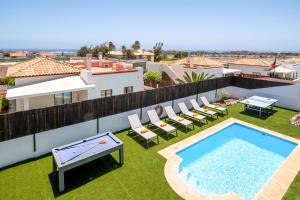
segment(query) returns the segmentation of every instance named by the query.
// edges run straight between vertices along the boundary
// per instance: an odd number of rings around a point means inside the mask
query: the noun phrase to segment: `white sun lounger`
[[[147,148],[148,148],[148,144],[150,140],[156,139],[158,144],[159,144],[159,140],[158,135],[149,130],[143,126],[142,125],[140,120],[137,114],[132,115],[128,116],[128,119],[132,130],[137,134],[145,139],[146,141]],[[129,129],[128,133],[130,131]],[[142,132],[145,131],[144,133]]]
[[[165,122],[161,121],[157,114],[155,110],[150,110],[148,111],[147,112],[147,113],[149,117],[151,124],[152,124],[157,127],[166,132],[167,134],[168,140],[169,138],[169,133],[173,132],[174,130],[176,134],[176,136],[178,136],[177,129],[174,127],[170,125]]]
[[[190,101],[192,106],[194,110],[205,114],[210,115],[210,117],[216,116],[217,119],[218,117],[217,112],[210,110],[207,109],[199,106],[199,105],[195,99],[191,99]]]
[[[192,125],[194,130],[194,125],[192,121],[185,119],[177,115],[176,114],[172,107],[171,106],[167,106],[166,105],[165,110],[169,119],[181,125],[185,126],[186,132],[187,130],[189,125]]]
[[[193,119],[195,119],[201,121],[203,119],[205,119],[207,124],[207,121],[206,117],[197,113],[196,113],[189,111],[184,102],[182,102],[178,104],[179,107],[183,115],[185,115],[191,117]]]
[[[201,100],[205,106],[206,107],[213,109],[222,113],[225,111],[228,115],[228,111],[227,108],[219,106],[214,105],[209,103],[205,96],[200,97]]]

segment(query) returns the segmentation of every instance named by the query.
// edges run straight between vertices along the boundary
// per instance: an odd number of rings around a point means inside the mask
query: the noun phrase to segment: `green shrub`
[[[230,95],[225,91],[223,90],[221,90],[221,92],[219,96],[220,97],[220,101],[223,102],[224,102],[224,100],[228,99]]]
[[[149,71],[144,74],[144,79],[151,81],[160,81],[162,80],[162,76],[161,73],[154,71]]]
[[[0,81],[0,85],[9,85],[14,86],[15,84],[15,79],[14,78],[4,77],[6,78],[1,78]]]
[[[7,110],[9,107],[9,102],[5,97],[1,96],[0,97],[0,112],[4,110]]]

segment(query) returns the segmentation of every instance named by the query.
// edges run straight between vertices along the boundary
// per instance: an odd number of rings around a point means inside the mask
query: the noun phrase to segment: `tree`
[[[144,74],[144,79],[151,81],[156,81],[158,82],[162,80],[162,76],[160,72],[153,71],[149,71]]]
[[[117,48],[116,47],[113,42],[110,41],[108,44],[108,47],[109,51],[113,51]]]
[[[183,75],[183,80],[179,79],[176,79],[177,82],[181,84],[188,83],[197,82],[213,78],[215,76],[212,74],[205,73],[203,72],[199,74],[193,71],[192,72],[191,77],[185,70],[185,75]]]
[[[179,51],[175,54],[175,58],[181,59],[182,58],[188,57],[188,52],[183,51]]]
[[[135,51],[139,50],[141,46],[139,41],[135,41],[133,45],[132,46],[133,50]]]
[[[91,47],[92,46],[88,47],[85,45],[86,46],[82,46],[77,52],[77,55],[81,57],[85,57],[87,55],[85,54],[91,53]]]
[[[122,45],[121,48],[122,53],[125,58],[126,55],[126,51],[127,49],[125,45]]]
[[[134,53],[133,53],[132,49],[126,49],[125,52],[125,57],[128,59],[134,59],[135,57]]]
[[[110,49],[109,48],[109,43],[107,46],[107,43],[103,43],[99,45],[97,45],[93,48],[92,49],[91,54],[92,52],[92,56],[97,57],[99,54],[100,51],[104,57],[105,56],[109,53]]]
[[[162,42],[158,42],[158,44],[157,42],[153,48],[154,56],[154,60],[155,62],[159,62],[162,58],[162,50],[163,44]]]

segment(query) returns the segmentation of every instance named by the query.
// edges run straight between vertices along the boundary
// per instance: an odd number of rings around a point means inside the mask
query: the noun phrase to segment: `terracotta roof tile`
[[[9,66],[7,70],[6,76],[11,77],[23,77],[42,76],[51,75],[70,74],[77,74],[81,73],[79,68],[63,62],[57,61],[53,59],[47,58],[36,58],[31,60],[18,63],[12,66]]]
[[[300,57],[290,57],[292,58],[287,58],[289,59],[284,60],[285,62],[296,63],[300,63]]]
[[[244,58],[231,62],[228,63],[230,64],[241,65],[258,66],[267,67],[271,66],[271,65],[273,61],[269,60],[265,60],[258,58]]]
[[[193,67],[197,67],[210,68],[219,67],[223,65],[223,63],[216,60],[211,59],[204,56],[200,56],[196,57],[193,57],[181,59],[176,62],[177,63],[185,65],[189,67],[190,65],[190,59],[192,59],[193,65]]]

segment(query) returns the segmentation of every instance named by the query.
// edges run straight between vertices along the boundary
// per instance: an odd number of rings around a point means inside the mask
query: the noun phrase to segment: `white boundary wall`
[[[236,87],[228,87],[225,89],[232,97],[239,98],[249,97],[253,95],[263,96],[265,97],[274,98],[278,100],[279,101],[275,104],[280,107],[281,107],[298,111],[300,111],[300,84],[295,85],[281,86],[274,87],[255,89],[250,90]]]
[[[0,168],[9,165],[31,158],[33,158],[50,152],[52,148],[91,136],[97,134],[97,119],[73,125],[47,131],[36,134],[36,152],[33,151],[33,135],[18,138],[6,141],[0,143]],[[300,111],[300,85],[291,85],[287,86],[274,87],[250,90],[234,87],[229,87],[218,90],[218,94],[223,90],[227,91],[231,97],[242,98],[246,96],[257,95],[279,99],[277,105],[281,107],[292,109]],[[127,116],[136,113],[140,116],[140,109],[136,109],[134,110],[105,117],[99,119],[99,132],[111,131],[114,132],[126,129],[130,127]],[[185,102],[190,109],[191,105],[188,99],[196,98],[196,95],[174,100],[174,110],[179,113],[178,102]],[[146,110],[154,109],[156,105],[155,105],[142,108],[142,123],[145,123],[149,121]],[[215,101],[215,90],[200,94],[197,96],[206,96],[209,101]],[[163,106],[172,105],[172,101],[170,101],[159,104]],[[164,111],[162,117],[166,116]],[[200,99],[198,102],[201,104]]]
[[[36,152],[33,151],[33,135],[26,136],[6,141],[0,143],[0,168],[28,159],[32,158],[51,152],[52,148],[92,136],[97,134],[97,119],[85,122],[60,128],[38,133],[36,135]],[[140,109],[136,109],[134,110],[105,117],[99,119],[99,132],[103,132],[110,131],[114,132],[126,129],[130,127],[127,116],[137,113],[140,117]],[[179,112],[178,103],[184,101],[189,108],[191,108],[190,104],[189,99],[196,98],[196,95],[188,97],[174,100],[174,108],[176,112]],[[156,105],[145,107],[142,110],[142,123],[145,123],[149,121],[146,110],[154,109]],[[215,101],[215,91],[210,91],[199,95],[204,95],[211,101]],[[159,104],[163,106],[172,105],[172,101],[170,101]],[[166,116],[165,111],[162,116]]]

